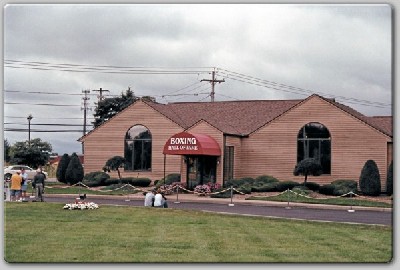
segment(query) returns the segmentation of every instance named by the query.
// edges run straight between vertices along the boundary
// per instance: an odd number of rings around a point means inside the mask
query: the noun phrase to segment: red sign
[[[220,148],[217,142],[211,137],[207,135],[199,134],[191,134],[186,132],[182,132],[172,136],[165,144],[163,153],[173,155],[201,155],[220,156],[221,152]]]

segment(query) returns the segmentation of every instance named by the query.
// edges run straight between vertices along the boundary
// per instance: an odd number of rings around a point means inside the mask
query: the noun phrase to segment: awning
[[[200,155],[217,156],[221,156],[221,150],[216,140],[211,137],[207,135],[201,134],[193,134],[185,132],[181,132],[170,137],[167,141],[164,147],[163,154],[174,155]]]

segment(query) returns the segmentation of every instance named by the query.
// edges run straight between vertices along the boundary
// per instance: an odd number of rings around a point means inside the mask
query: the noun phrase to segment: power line
[[[31,129],[30,132],[44,132],[48,133],[63,132],[67,132],[72,133],[70,132],[82,133],[82,130],[47,130]],[[16,128],[5,128],[4,131],[15,132],[28,132],[28,129]]]
[[[174,68],[166,67],[134,67],[112,66],[94,66],[74,64],[58,64],[46,62],[32,62],[13,60],[4,60],[5,67],[14,68],[44,70],[66,71],[71,72],[79,72],[83,73],[92,72],[118,74],[149,74],[153,75],[162,74],[166,75],[187,74],[191,74],[208,73],[210,68],[211,67],[178,67]]]
[[[391,106],[391,104],[384,103],[380,102],[371,102],[371,101],[352,98],[342,96],[338,96],[321,92],[310,90],[283,84],[258,78],[240,73],[231,71],[224,69],[218,69],[222,76],[234,80],[240,81],[245,83],[254,85],[268,88],[280,91],[288,92],[307,96],[311,94],[319,94],[328,97],[336,98],[342,100],[346,101],[350,103],[363,105],[368,106],[381,107],[379,108]]]
[[[31,103],[15,102],[4,102],[4,104],[15,105],[29,105],[46,106],[53,106],[70,107],[76,106],[80,107],[80,105],[64,104],[59,104],[43,103]]]

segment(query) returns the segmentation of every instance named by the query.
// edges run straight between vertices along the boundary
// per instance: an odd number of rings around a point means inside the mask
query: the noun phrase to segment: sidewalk
[[[358,210],[379,211],[384,212],[392,212],[392,208],[369,207],[357,206],[343,206],[339,205],[319,204],[309,204],[305,203],[285,202],[264,201],[256,200],[246,200],[244,196],[234,195],[231,202],[231,198],[211,198],[207,196],[201,196],[193,194],[178,194],[178,199],[176,194],[166,196],[169,203],[173,203],[177,201],[181,202],[223,204],[227,205],[232,204],[260,206],[290,207],[295,208],[329,209],[335,210],[347,210],[351,209]],[[87,194],[87,200],[98,198],[105,198],[110,199],[125,200],[128,196],[130,200],[135,200],[144,201],[144,197],[142,193],[140,193],[125,195],[126,196],[110,195],[101,195]],[[76,194],[45,194],[46,197],[58,197],[75,198],[79,196]]]

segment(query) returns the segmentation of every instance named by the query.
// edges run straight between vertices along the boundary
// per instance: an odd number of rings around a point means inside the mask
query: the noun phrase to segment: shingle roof
[[[260,100],[238,101],[204,102],[189,102],[162,104],[146,101],[147,104],[182,127],[186,129],[190,127],[199,121],[204,120],[226,134],[244,136],[248,135],[305,100]],[[369,117],[362,114],[352,108],[332,100],[317,95],[313,95],[309,97],[317,96],[323,99],[385,134],[392,137],[392,116],[378,117]]]
[[[222,132],[226,134],[241,136],[246,136],[255,131],[279,116],[290,110],[297,105],[313,97],[318,97],[328,102],[390,137],[392,137],[392,116],[381,116],[369,117],[362,114],[350,107],[337,102],[332,99],[327,99],[315,94],[305,99],[297,100],[258,100],[236,101],[204,102],[189,102],[162,104],[143,99],[141,100],[151,107],[183,128],[188,129],[199,121],[204,120]],[[80,140],[92,133],[93,130],[78,140]]]
[[[161,104],[148,102],[149,105],[184,128],[189,128],[200,120],[204,120],[218,129],[227,134],[237,135],[241,136],[249,134],[283,113],[303,100],[253,100],[251,101],[232,101],[210,102],[189,102],[179,103]]]

